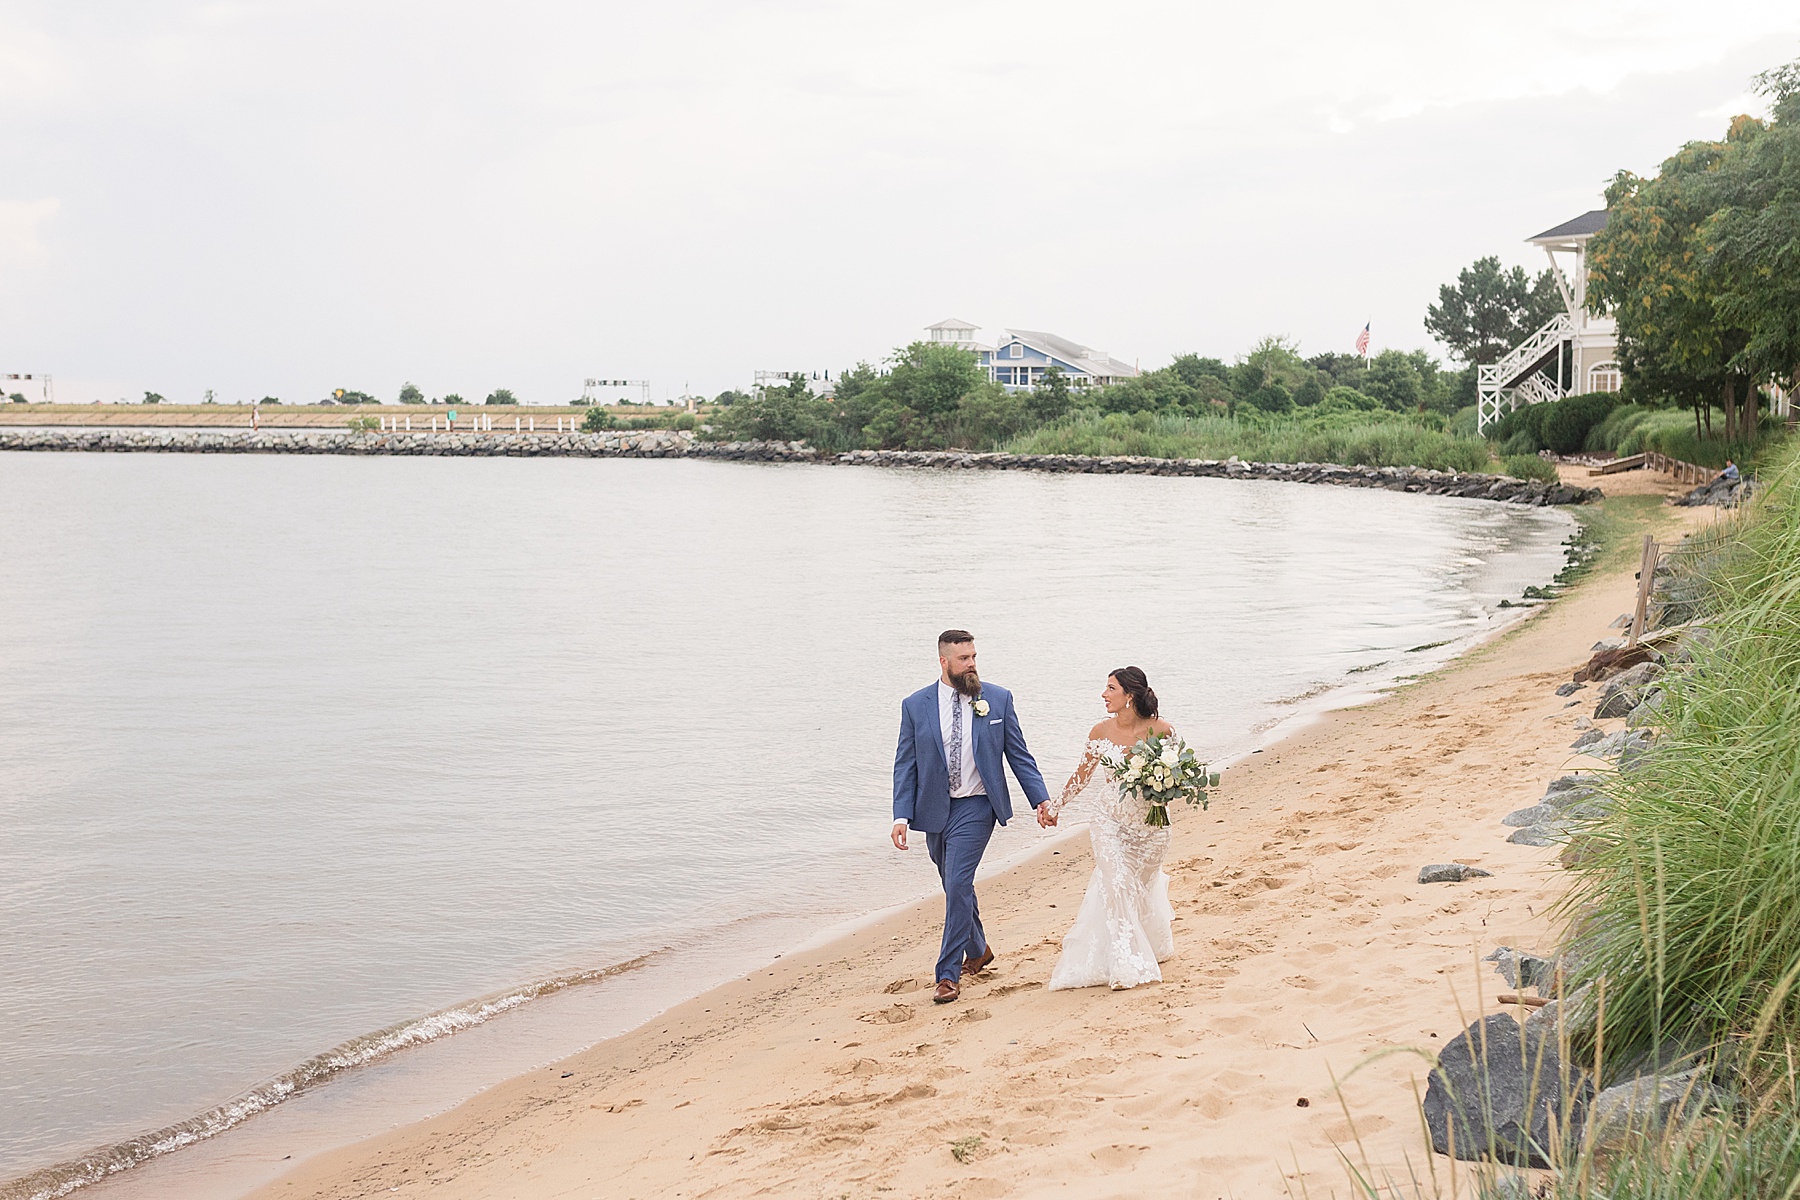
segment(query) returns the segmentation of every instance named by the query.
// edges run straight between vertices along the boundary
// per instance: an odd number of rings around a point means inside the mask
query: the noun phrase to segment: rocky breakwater
[[[0,451],[50,451],[440,456],[681,457],[690,454],[694,442],[691,433],[659,430],[591,433],[396,433],[276,430],[135,430],[70,428],[49,430],[0,431]]]
[[[1234,460],[1165,459],[1131,456],[1034,455],[941,451],[855,451],[837,456],[835,462],[846,465],[948,469],[1015,470],[1102,474],[1140,474],[1291,482],[1367,488],[1498,501],[1534,506],[1577,504],[1599,500],[1601,491],[1495,475],[1437,471],[1414,467],[1375,467],[1309,463],[1259,463]]]
[[[496,432],[469,433],[248,430],[136,430],[73,428],[0,432],[0,450],[47,451],[313,454],[440,456],[680,457],[755,462],[799,462],[825,465],[954,470],[1017,470],[1093,474],[1136,474],[1310,483],[1488,500],[1531,506],[1582,504],[1600,499],[1600,491],[1494,475],[1435,471],[1422,468],[1270,463],[1119,456],[1033,455],[947,451],[855,451],[831,456],[799,442],[753,441],[720,443],[699,440],[690,432],[661,430],[517,434]]]

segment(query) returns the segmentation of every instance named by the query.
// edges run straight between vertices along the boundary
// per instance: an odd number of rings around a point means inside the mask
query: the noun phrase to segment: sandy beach
[[[941,905],[928,901],[683,1004],[632,1033],[496,1087],[441,1116],[299,1164],[258,1197],[747,1197],[1258,1196],[1351,1194],[1341,1155],[1398,1178],[1449,1168],[1426,1151],[1414,1099],[1438,1046],[1496,1005],[1504,984],[1478,959],[1498,945],[1550,947],[1556,931],[1547,911],[1563,887],[1554,850],[1510,845],[1499,817],[1536,799],[1558,773],[1603,765],[1568,750],[1594,693],[1554,694],[1634,596],[1633,567],[1612,565],[1489,644],[1382,701],[1329,716],[1231,770],[1212,811],[1178,814],[1168,864],[1178,947],[1159,986],[1049,993],[1044,986],[1091,869],[1085,835],[1067,839],[979,887],[998,963],[948,1007],[928,999]],[[1417,884],[1419,866],[1455,860],[1494,873],[1462,884]],[[1710,513],[1663,509],[1654,517],[1665,531],[1712,519]]]

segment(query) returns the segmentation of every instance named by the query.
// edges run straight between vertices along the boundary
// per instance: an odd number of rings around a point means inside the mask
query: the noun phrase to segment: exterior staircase
[[[1503,412],[1525,404],[1536,404],[1560,399],[1566,394],[1559,381],[1544,374],[1541,369],[1548,360],[1555,358],[1562,343],[1575,333],[1575,320],[1565,311],[1558,314],[1497,362],[1478,366],[1478,386],[1477,427],[1482,430],[1502,416]]]

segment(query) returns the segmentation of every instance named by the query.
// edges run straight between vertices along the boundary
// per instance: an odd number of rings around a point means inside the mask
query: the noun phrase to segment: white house
[[[1027,389],[1039,383],[1052,365],[1059,368],[1072,387],[1085,388],[1106,386],[1139,375],[1138,367],[1112,358],[1105,351],[1091,348],[1050,333],[1007,329],[993,346],[976,339],[980,327],[954,318],[926,327],[927,342],[953,344],[973,352],[990,379],[1011,390]]]
[[[1617,331],[1615,319],[1590,312],[1586,304],[1587,273],[1586,244],[1607,225],[1607,210],[1593,210],[1526,240],[1546,251],[1565,309],[1497,362],[1478,367],[1477,427],[1484,428],[1514,407],[1559,399],[1566,395],[1597,391],[1619,391],[1621,378],[1617,357]]]

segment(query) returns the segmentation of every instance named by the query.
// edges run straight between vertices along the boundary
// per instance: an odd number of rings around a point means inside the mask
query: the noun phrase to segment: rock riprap
[[[1551,782],[1542,798],[1534,805],[1515,810],[1502,818],[1502,824],[1517,830],[1507,839],[1511,843],[1542,847],[1557,844],[1582,822],[1602,815],[1606,810],[1606,800],[1596,791],[1592,777],[1580,775],[1565,775]]]
[[[698,440],[691,432],[658,430],[550,434],[291,431],[141,430],[70,427],[53,429],[0,430],[0,451],[341,454],[348,455],[559,457],[669,457],[952,470],[1014,470],[1098,474],[1138,474],[1299,482],[1481,499],[1535,507],[1589,503],[1600,499],[1600,490],[1486,474],[1435,471],[1422,468],[1270,463],[1124,456],[1032,455],[946,451],[857,451],[830,456],[799,442],[754,441],[721,443]]]
[[[1444,1048],[1430,1074],[1423,1109],[1434,1150],[1464,1160],[1488,1160],[1523,1167],[1546,1167],[1576,1143],[1592,1088],[1584,1073],[1566,1069],[1554,1037],[1525,1029],[1508,1013],[1496,1013],[1470,1025]]]

